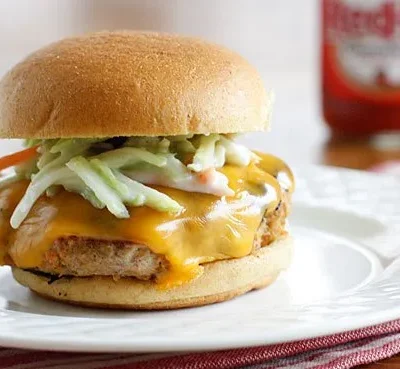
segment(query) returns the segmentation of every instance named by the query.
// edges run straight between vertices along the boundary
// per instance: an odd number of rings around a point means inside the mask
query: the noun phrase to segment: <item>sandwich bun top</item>
[[[170,135],[197,133],[232,133],[264,130],[268,128],[272,98],[265,90],[259,74],[245,59],[228,49],[194,38],[147,32],[120,31],[116,32],[103,32],[65,39],[36,51],[8,72],[0,82],[0,138],[55,138]]]

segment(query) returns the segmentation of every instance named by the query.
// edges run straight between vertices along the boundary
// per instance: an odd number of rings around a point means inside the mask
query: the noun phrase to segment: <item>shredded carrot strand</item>
[[[29,160],[37,155],[37,146],[35,146],[12,154],[7,156],[1,157],[0,160],[0,171],[13,166],[17,165],[21,163]]]

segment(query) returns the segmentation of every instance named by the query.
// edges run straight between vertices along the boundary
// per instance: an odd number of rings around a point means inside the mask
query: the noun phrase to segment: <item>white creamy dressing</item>
[[[198,174],[189,174],[183,177],[171,178],[160,172],[130,171],[123,172],[130,178],[147,185],[158,185],[177,189],[189,192],[194,192],[210,194],[218,196],[232,196],[235,192],[229,188],[227,177],[214,169],[210,169],[205,172]]]

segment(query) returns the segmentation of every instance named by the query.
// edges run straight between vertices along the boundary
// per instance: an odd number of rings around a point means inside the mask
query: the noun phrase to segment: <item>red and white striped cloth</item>
[[[180,369],[228,369],[235,368],[258,369],[340,369],[350,368],[359,365],[374,362],[391,356],[400,353],[400,319],[391,322],[367,328],[339,334],[290,343],[260,347],[202,353],[170,354],[79,354],[52,352],[46,352],[11,349],[0,349],[0,369],[165,369],[169,368]]]

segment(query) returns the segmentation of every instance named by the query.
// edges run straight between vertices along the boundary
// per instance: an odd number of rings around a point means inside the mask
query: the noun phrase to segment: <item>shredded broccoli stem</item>
[[[229,187],[227,178],[221,173],[213,177],[213,182],[208,185],[200,181],[198,176],[203,172],[220,168],[227,164],[247,166],[253,156],[250,150],[236,143],[228,135],[210,134],[208,135],[188,135],[161,137],[138,137],[94,138],[90,139],[78,138],[64,139],[34,139],[26,140],[25,145],[29,147],[38,146],[39,157],[32,162],[22,164],[15,168],[17,173],[11,177],[0,181],[0,188],[22,178],[30,178],[31,182],[11,218],[11,226],[18,229],[39,197],[43,195],[56,196],[61,187],[68,191],[77,193],[97,208],[106,208],[118,218],[129,218],[128,206],[148,206],[162,212],[180,213],[183,209],[180,204],[165,194],[147,185],[156,184],[188,191],[193,191],[230,196],[234,193]],[[130,173],[135,176],[130,178]]]

